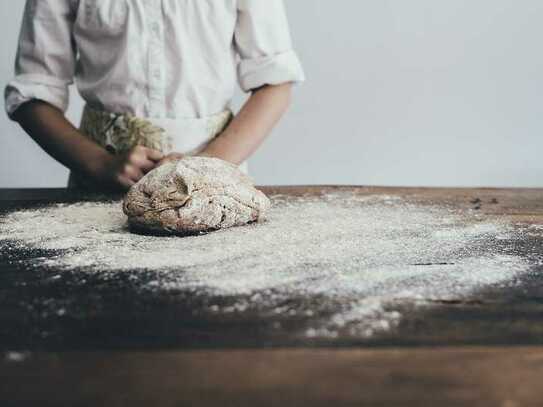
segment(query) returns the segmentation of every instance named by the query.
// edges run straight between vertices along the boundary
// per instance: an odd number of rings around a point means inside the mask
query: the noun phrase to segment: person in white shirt
[[[4,89],[6,110],[44,150],[72,171],[71,185],[125,190],[162,163],[188,155],[197,155],[217,157],[241,166],[260,145],[285,112],[290,102],[292,83],[304,81],[304,73],[291,41],[283,0],[27,0],[23,20],[15,66],[16,74]],[[80,128],[75,128],[64,116],[68,103],[68,86],[74,82],[86,103]],[[237,82],[251,96],[236,116],[232,114],[229,107]]]

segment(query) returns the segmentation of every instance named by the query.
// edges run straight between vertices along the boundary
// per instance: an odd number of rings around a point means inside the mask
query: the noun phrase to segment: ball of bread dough
[[[156,234],[178,234],[183,235],[194,234],[243,225],[262,220],[270,207],[270,201],[263,193],[255,188],[251,179],[240,171],[236,166],[216,158],[198,157],[188,157],[181,160],[167,163],[145,175],[141,180],[130,189],[124,201],[123,210],[128,217],[129,225],[138,231]]]

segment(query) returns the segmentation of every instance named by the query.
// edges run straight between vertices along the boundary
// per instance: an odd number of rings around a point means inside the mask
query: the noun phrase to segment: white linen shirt
[[[237,79],[243,90],[248,91],[267,84],[272,85],[305,80],[302,67],[292,47],[283,0],[27,0],[22,26],[15,66],[16,76],[5,88],[6,111],[10,117],[21,104],[33,99],[44,100],[65,112],[68,104],[68,86],[74,82],[83,98],[92,108],[118,113],[129,113],[141,117],[174,119],[207,117],[225,110],[233,97]]]

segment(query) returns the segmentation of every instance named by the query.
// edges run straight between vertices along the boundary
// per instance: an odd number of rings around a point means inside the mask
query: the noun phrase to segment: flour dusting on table
[[[397,304],[429,304],[432,300],[465,299],[486,287],[510,283],[520,273],[528,269],[528,263],[509,250],[519,236],[511,225],[441,206],[423,205],[386,195],[359,196],[345,191],[318,197],[302,197],[272,196],[273,206],[267,222],[191,237],[155,237],[129,233],[119,202],[62,204],[10,213],[0,219],[0,240],[19,248],[53,250],[54,255],[32,260],[39,267],[49,266],[52,271],[77,269],[84,273],[120,273],[137,270],[154,270],[156,277],[144,289],[158,291],[180,290],[216,298],[234,298],[230,305],[209,304],[204,311],[212,313],[240,313],[258,310],[263,315],[302,315],[309,319],[303,335],[310,337],[335,337],[339,332],[366,337],[392,328],[402,319]],[[309,298],[308,304],[289,302],[290,298]]]

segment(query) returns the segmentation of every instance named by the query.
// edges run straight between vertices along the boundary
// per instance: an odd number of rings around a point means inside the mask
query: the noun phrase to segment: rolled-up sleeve
[[[75,18],[73,0],[27,0],[20,35],[15,64],[15,76],[7,85],[5,89],[5,106],[7,114],[12,118],[15,111],[24,103],[34,99],[38,99],[47,102],[63,111],[67,109],[69,98],[69,85],[73,83],[76,54],[72,30]]]
[[[300,82],[305,79],[303,69],[298,57],[293,48],[283,0],[238,0],[238,18],[235,35],[235,43],[240,59],[238,66],[238,77],[241,88],[246,92],[265,85],[276,85],[291,82]]]

